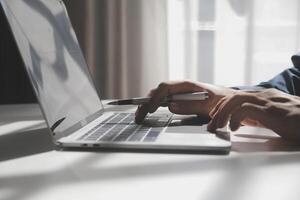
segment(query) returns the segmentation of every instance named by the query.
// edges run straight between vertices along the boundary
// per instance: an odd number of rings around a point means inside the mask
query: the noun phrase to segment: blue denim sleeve
[[[300,96],[300,55],[296,55],[292,56],[292,61],[294,65],[294,67],[285,70],[270,80],[265,82],[261,82],[261,83],[255,86],[245,87],[233,87],[234,89],[247,90],[260,90],[263,88],[275,88],[282,91],[293,95]]]
[[[258,86],[266,88],[275,88],[289,94],[300,96],[300,71],[298,68],[295,67],[287,69],[270,80],[269,81],[260,83]]]

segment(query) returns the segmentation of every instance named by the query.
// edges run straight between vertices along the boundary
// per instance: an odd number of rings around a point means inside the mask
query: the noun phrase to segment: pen
[[[209,97],[207,92],[196,92],[194,93],[188,93],[171,95],[165,98],[165,100],[161,103],[166,103],[174,101],[190,101],[201,100],[205,100]],[[119,100],[110,102],[107,104],[112,105],[138,105],[145,104],[149,102],[151,98],[149,97],[145,97],[147,98],[141,98],[123,99]]]

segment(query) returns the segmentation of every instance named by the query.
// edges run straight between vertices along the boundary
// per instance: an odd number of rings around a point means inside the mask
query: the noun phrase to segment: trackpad
[[[203,122],[204,121],[196,117],[175,117],[166,129],[164,133],[159,137],[159,142],[166,143],[174,143],[180,145],[193,145],[205,147],[227,147],[231,146],[230,138],[230,134],[226,128],[218,130],[217,133],[210,133],[207,129],[207,121]]]
[[[166,131],[164,132],[167,133],[179,133],[183,134],[188,133],[195,133],[199,134],[203,133],[208,134],[213,134],[207,131],[207,125],[199,125],[197,126],[171,126],[167,127]]]

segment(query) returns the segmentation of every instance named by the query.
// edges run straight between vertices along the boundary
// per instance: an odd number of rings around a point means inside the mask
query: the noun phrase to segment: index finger
[[[142,123],[144,119],[148,113],[149,111],[149,107],[148,109],[149,105],[147,104],[142,104],[144,105],[140,105],[137,109],[136,113],[135,114],[135,122],[138,124]]]
[[[139,105],[135,113],[135,122],[138,124],[142,123],[147,114],[148,114],[149,110],[149,105],[147,104],[141,104],[143,105]],[[150,97],[152,97],[154,92],[155,92],[155,89],[152,89],[147,96]]]

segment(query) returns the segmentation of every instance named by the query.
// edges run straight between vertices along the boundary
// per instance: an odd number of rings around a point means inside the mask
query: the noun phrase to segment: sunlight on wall
[[[300,36],[300,2],[296,0],[284,1],[286,0],[257,0],[247,1],[225,0],[168,0],[169,72],[169,79],[182,79],[187,78],[195,80],[229,86],[238,85],[252,85],[269,79],[288,67],[293,66],[289,58],[299,50]]]
[[[169,66],[170,68],[169,73],[169,77],[171,80],[182,79],[184,78],[184,57],[183,59],[184,51],[184,36],[182,31],[184,22],[184,14],[183,12],[184,2],[180,1],[169,1],[168,4],[168,31],[168,42],[169,56],[168,54],[169,60]]]

